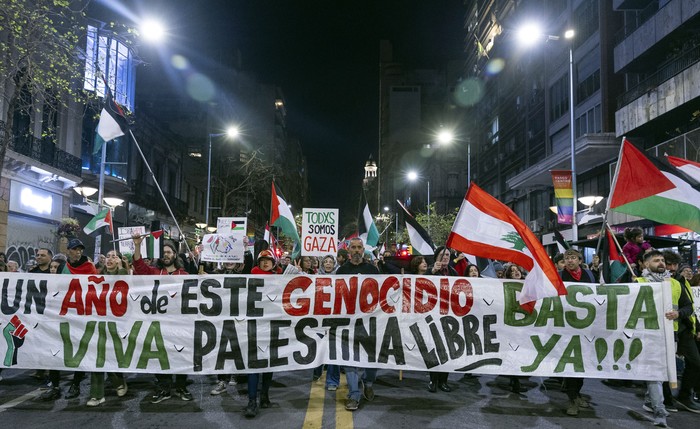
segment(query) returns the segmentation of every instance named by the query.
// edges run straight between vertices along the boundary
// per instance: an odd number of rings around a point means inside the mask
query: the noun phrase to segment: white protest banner
[[[200,254],[201,261],[216,262],[243,262],[245,249],[244,240],[245,236],[236,236],[229,234],[221,234],[217,233],[204,235],[202,242],[202,246]]]
[[[0,355],[5,367],[112,372],[229,374],[292,370],[317,367],[321,363],[422,371],[476,372],[485,374],[659,380],[675,380],[675,364],[672,322],[664,318],[664,310],[670,307],[670,286],[661,283],[617,284],[567,284],[568,295],[542,299],[530,315],[517,304],[522,282],[475,278],[379,275],[375,276],[86,276],[0,273],[0,323],[5,341],[0,341]]]
[[[695,315],[700,318],[700,286],[692,286],[691,288]]]
[[[126,227],[118,227],[118,239],[129,238],[136,234],[145,234],[145,226],[128,226]],[[132,240],[124,240],[119,242],[119,252],[124,255],[134,255],[134,244]],[[141,255],[147,255],[146,239],[141,242]]]
[[[338,209],[303,208],[302,221],[302,250],[301,254],[304,256],[325,256],[330,254],[335,256],[337,252],[338,232]]]

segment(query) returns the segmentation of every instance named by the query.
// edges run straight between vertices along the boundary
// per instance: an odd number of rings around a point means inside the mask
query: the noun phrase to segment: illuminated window
[[[113,92],[116,101],[132,112],[134,108],[135,65],[132,51],[128,46],[93,26],[87,26],[86,56],[84,86],[84,90],[93,91],[99,96],[104,96],[105,90],[102,76],[103,74]]]

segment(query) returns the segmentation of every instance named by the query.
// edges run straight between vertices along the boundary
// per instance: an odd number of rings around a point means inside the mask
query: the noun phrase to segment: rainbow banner
[[[574,207],[572,183],[572,174],[570,170],[551,170],[557,209],[557,220],[559,224],[567,224],[571,225],[573,223]]]

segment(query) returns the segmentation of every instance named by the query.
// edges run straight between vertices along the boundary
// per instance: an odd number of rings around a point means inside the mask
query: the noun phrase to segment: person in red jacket
[[[141,246],[144,236],[135,233],[132,237],[134,243],[133,266],[135,275],[188,275],[189,273],[183,269],[181,260],[178,257],[178,253],[175,245],[171,242],[164,242],[161,258],[157,259],[157,267],[147,265],[144,261],[141,254]],[[156,377],[158,387],[156,393],[152,397],[150,402],[156,404],[171,398],[172,375],[168,374],[157,374]],[[193,397],[186,387],[187,378],[187,374],[175,374],[175,394],[185,401],[191,401]]]
[[[262,377],[262,389],[260,393],[260,408],[269,408],[271,405],[268,394],[272,379],[272,373],[267,373],[257,374],[248,374],[248,396],[249,400],[248,404],[244,410],[245,417],[249,418],[253,418],[257,415],[258,411],[257,392],[258,394],[258,382]],[[275,258],[272,252],[266,249],[261,251],[258,255],[257,260],[257,265],[251,269],[251,274],[256,275],[271,275],[276,274],[275,267]]]

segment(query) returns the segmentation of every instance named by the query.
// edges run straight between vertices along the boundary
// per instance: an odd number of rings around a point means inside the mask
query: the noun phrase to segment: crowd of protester
[[[318,258],[303,256],[294,260],[287,254],[278,257],[264,242],[257,242],[253,252],[246,250],[243,263],[198,263],[197,249],[188,253],[179,253],[175,242],[164,242],[162,258],[150,260],[140,254],[140,243],[143,238],[136,235],[133,238],[136,250],[131,260],[115,250],[99,256],[96,263],[82,254],[85,247],[79,239],[71,239],[67,247],[67,254],[53,254],[52,249],[40,248],[33,259],[22,268],[16,261],[7,261],[5,254],[0,253],[0,271],[9,271],[54,274],[64,273],[121,275],[248,274],[258,275],[407,274],[443,276],[490,277],[502,279],[523,280],[528,274],[521,266],[503,261],[490,261],[483,271],[465,255],[440,246],[432,256],[399,257],[389,249],[377,257],[366,249],[360,239],[351,240],[347,248],[340,249],[336,254]],[[639,228],[628,228],[625,232],[626,243],[622,250],[636,281],[671,279],[674,290],[674,310],[665,314],[667,318],[674,321],[679,355],[683,357],[681,389],[674,399],[667,383],[647,381],[647,394],[642,408],[653,414],[654,424],[664,427],[668,413],[679,409],[700,414],[697,394],[700,390],[700,337],[694,311],[691,287],[700,284],[700,275],[676,253],[671,251],[660,252],[652,248]],[[312,383],[321,380],[325,369],[325,387],[330,392],[339,388],[341,371],[346,374],[349,392],[345,406],[348,411],[358,410],[361,400],[371,401],[375,398],[373,383],[376,379],[376,369],[321,365],[312,372]],[[210,393],[215,396],[226,392],[228,387],[247,380],[248,404],[243,411],[246,417],[253,418],[263,409],[271,406],[270,391],[273,373],[247,374],[247,377],[220,373]],[[581,253],[573,248],[552,258],[564,282],[600,283],[601,259],[595,254],[586,264]],[[37,370],[34,376],[46,384],[41,399],[49,401],[64,397],[68,399],[80,396],[81,383],[87,376],[82,372],[73,372],[65,394],[60,385],[60,372],[55,370]],[[105,375],[109,379],[118,397],[128,392],[127,380],[122,373],[94,373],[90,374],[90,393],[86,406],[94,407],[105,403]],[[569,399],[565,412],[573,417],[591,406],[581,395],[584,384],[584,378],[555,379]],[[151,403],[159,403],[172,397],[173,375],[160,374],[155,377],[155,391]],[[431,394],[439,390],[450,393],[449,372],[430,372],[426,388]],[[175,395],[185,402],[194,398],[187,390],[187,375],[174,375]],[[521,377],[512,376],[509,387],[516,393],[522,392]],[[617,380],[606,380],[613,386]]]

